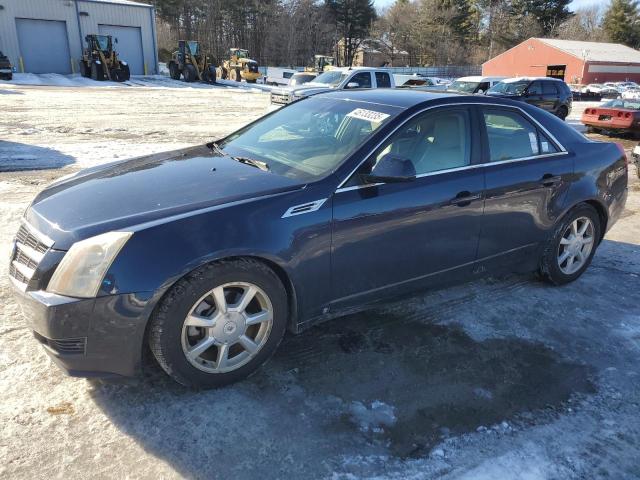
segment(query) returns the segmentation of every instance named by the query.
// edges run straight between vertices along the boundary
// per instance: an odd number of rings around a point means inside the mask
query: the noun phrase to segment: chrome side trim
[[[497,165],[513,163],[543,158],[568,155],[568,152],[565,151],[561,152],[557,152],[544,155],[532,156],[487,163],[469,165],[455,168],[436,171],[417,175],[416,178],[420,178],[460,171],[489,167]],[[334,193],[338,193],[371,187],[383,185],[383,183],[377,183],[375,184],[369,184],[338,188]]]
[[[559,148],[560,152],[543,155],[513,159],[502,161],[471,165],[419,175],[417,178],[428,175],[444,173],[470,168],[476,168],[480,166],[495,165],[505,163],[510,163],[516,161],[521,161],[544,157],[568,154],[566,148],[543,126],[527,112],[517,105],[507,105],[496,103],[462,102],[458,103],[449,103],[429,106],[416,112],[395,128],[381,140],[347,176],[343,180],[338,186],[335,192],[339,192],[353,190],[360,188],[366,188],[375,184],[361,186],[345,187],[343,190],[343,186],[369,157],[399,129],[415,117],[427,111],[434,109],[443,107],[476,105],[480,107],[487,106],[518,110],[532,123],[549,137],[555,145]]]
[[[288,218],[288,217],[300,215],[316,211],[326,202],[327,198],[317,200],[297,205],[291,207],[283,214],[281,218]]]

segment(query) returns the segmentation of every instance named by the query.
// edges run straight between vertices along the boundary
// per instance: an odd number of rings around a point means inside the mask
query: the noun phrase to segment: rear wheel
[[[130,73],[130,69],[129,65],[121,65],[121,69],[120,67],[122,81],[129,81],[131,76]]]
[[[569,212],[558,224],[551,238],[547,241],[541,263],[541,273],[547,282],[557,285],[561,285],[574,281],[585,271],[591,262],[599,242],[601,233],[600,217],[594,208],[587,204],[580,204]]]
[[[242,80],[241,72],[240,68],[236,68],[235,71],[235,79],[237,82],[241,82]]]
[[[556,114],[560,119],[564,121],[568,115],[568,109],[566,106],[562,105],[558,108]]]
[[[177,64],[175,62],[171,62],[169,63],[169,67],[170,77],[174,80],[180,80],[180,78],[181,74]]]
[[[212,263],[203,267],[179,281],[163,299],[151,320],[149,334],[149,345],[159,364],[175,380],[183,385],[201,388],[222,386],[244,378],[252,373],[272,355],[283,337],[288,318],[288,308],[286,292],[277,275],[261,262],[250,260],[237,260]]]
[[[189,64],[185,66],[183,72],[184,78],[186,82],[191,83],[195,81],[197,77],[197,73],[195,68],[193,65]]]
[[[90,69],[89,69],[84,61],[80,61],[79,64],[80,73],[82,77],[86,78],[90,77],[91,74]]]
[[[91,79],[95,80],[96,81],[103,81],[104,79],[104,73],[103,66],[100,64],[95,63],[97,62],[92,62],[91,67]]]
[[[216,71],[215,67],[211,66],[209,66],[207,70],[203,73],[203,80],[207,83],[211,84],[215,84],[216,82]]]
[[[228,72],[226,68],[222,67],[220,69],[220,78],[223,79],[227,79],[228,77]]]

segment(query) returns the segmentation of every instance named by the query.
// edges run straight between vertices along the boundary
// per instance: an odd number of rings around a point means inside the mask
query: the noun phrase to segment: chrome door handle
[[[460,206],[461,207],[469,205],[472,201],[478,200],[482,198],[482,194],[472,194],[468,191],[464,191],[459,193],[452,199],[449,202],[450,205]]]

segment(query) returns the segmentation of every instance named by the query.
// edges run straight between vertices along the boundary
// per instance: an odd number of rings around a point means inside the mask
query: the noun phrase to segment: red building
[[[634,81],[640,83],[640,51],[620,44],[537,38],[530,38],[484,63],[482,67],[483,76],[545,76],[563,79],[568,83],[580,83],[584,84],[620,81]]]

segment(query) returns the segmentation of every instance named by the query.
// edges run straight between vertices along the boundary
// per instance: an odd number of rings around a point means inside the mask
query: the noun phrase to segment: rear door
[[[489,264],[512,264],[513,256],[537,262],[537,257],[531,254],[550,233],[562,209],[573,171],[573,157],[529,116],[523,111],[515,107],[483,107],[482,113],[487,165],[484,169],[486,185],[484,217],[477,258]]]
[[[142,43],[141,29],[137,27],[109,25],[99,25],[99,33],[105,35],[111,35],[113,38],[113,47],[118,53],[121,60],[127,62],[129,66],[132,75],[145,75],[144,57]]]
[[[553,112],[559,107],[560,101],[560,93],[555,81],[542,81],[543,91],[543,106],[542,108],[548,111]]]
[[[529,86],[526,91],[524,100],[525,102],[540,108],[544,108],[544,102],[542,92],[542,83],[539,81],[533,81]]]

